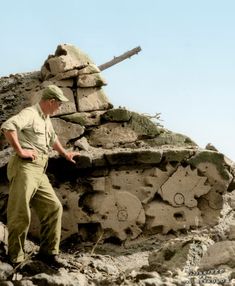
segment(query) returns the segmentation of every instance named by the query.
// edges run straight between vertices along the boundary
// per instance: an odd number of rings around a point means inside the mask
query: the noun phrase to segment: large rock
[[[84,274],[78,273],[73,273],[73,272],[69,274],[65,269],[61,269],[61,270],[56,272],[58,273],[53,275],[45,273],[40,273],[33,276],[30,280],[32,284],[20,284],[23,285],[40,285],[57,286],[61,285],[66,286],[87,286],[88,284],[88,280]]]
[[[101,88],[96,87],[92,88],[93,87],[89,88],[81,88],[77,89],[77,93],[76,98],[77,101],[78,111],[83,112],[98,110],[106,110],[111,108],[112,106],[107,97],[103,89]]]
[[[85,75],[89,74],[98,73],[100,72],[100,69],[93,63],[94,64],[90,63],[88,65],[83,68],[78,70],[78,75]]]
[[[54,76],[65,72],[68,71],[76,69],[81,69],[88,65],[89,63],[93,64],[93,62],[88,55],[83,52],[78,48],[72,45],[67,44],[63,44],[58,46],[55,52],[55,55],[51,56],[48,57],[41,69],[41,73],[44,80]]]
[[[101,124],[101,118],[102,114],[106,111],[93,111],[89,112],[78,112],[66,115],[61,116],[61,118],[67,121],[74,123],[80,124],[80,125],[88,127],[89,126],[96,126]]]
[[[32,73],[28,73],[11,75],[7,77],[0,78],[0,111],[1,109],[0,116],[0,125],[7,119],[11,116],[19,112],[23,108],[27,106],[31,105],[31,97],[41,89],[40,72],[33,72]]]
[[[227,265],[232,268],[234,268],[235,266],[235,241],[221,241],[214,244],[209,247],[206,253],[202,258],[202,259],[200,263],[200,268],[204,270],[216,268]]]
[[[101,125],[95,129],[92,130],[89,136],[89,143],[90,145],[100,147],[100,146],[105,147],[109,144],[123,143],[136,141],[138,137],[138,136],[135,131],[130,128],[126,127],[121,124],[117,123],[108,123]]]
[[[164,132],[160,133],[159,136],[146,140],[146,143],[151,147],[160,147],[166,145],[175,146],[186,146],[197,149],[198,146],[194,141],[187,136],[167,130],[164,130]]]
[[[117,109],[114,111],[110,110],[102,115],[102,121],[105,121],[105,123],[94,129],[90,132],[89,139],[89,143],[93,146],[101,146],[105,147],[107,144],[114,143],[112,144],[120,143],[125,144],[123,143],[134,142],[139,139],[148,138],[153,138],[165,131],[159,127],[155,124],[149,119],[145,116],[132,112],[128,111],[124,109]]]
[[[190,271],[190,268],[194,269],[195,264],[199,262],[206,251],[213,243],[211,239],[202,236],[202,237],[179,239],[172,240],[164,244],[163,247],[156,251],[151,252],[148,259],[149,261],[149,269],[157,269],[158,273],[165,273],[169,271],[176,273],[179,269],[182,271]]]
[[[89,87],[100,87],[106,85],[107,85],[107,83],[104,78],[99,74],[101,73],[92,73],[94,74],[90,74],[80,75],[78,78],[77,85],[80,87],[84,88]]]
[[[131,118],[132,114],[133,113],[128,110],[123,108],[120,108],[116,109],[111,109],[107,111],[102,115],[102,119],[103,121],[112,122],[128,122]]]
[[[70,140],[80,137],[80,135],[84,133],[84,127],[80,126],[80,125],[68,122],[65,121],[59,118],[52,118],[52,123],[57,134],[60,140],[61,144],[65,147]]]

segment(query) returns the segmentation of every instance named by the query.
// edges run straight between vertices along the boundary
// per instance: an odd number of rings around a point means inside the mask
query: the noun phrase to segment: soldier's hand
[[[66,152],[65,157],[67,160],[75,164],[76,164],[76,162],[73,158],[80,155],[80,153],[78,152]]]
[[[35,150],[25,149],[23,149],[17,154],[22,158],[28,159],[27,158],[34,160],[37,158],[38,154],[39,153]]]

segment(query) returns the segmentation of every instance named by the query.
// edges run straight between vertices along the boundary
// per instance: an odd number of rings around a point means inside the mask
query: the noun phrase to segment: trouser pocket
[[[19,160],[18,156],[14,155],[10,158],[10,159],[7,166],[7,176],[9,181],[11,182],[13,178],[14,178],[17,173],[19,164]]]

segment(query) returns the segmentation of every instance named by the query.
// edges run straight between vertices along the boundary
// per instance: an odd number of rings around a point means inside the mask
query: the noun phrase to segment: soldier
[[[14,153],[10,159],[7,168],[7,174],[9,181],[9,196],[7,208],[8,242],[8,254],[12,263],[16,265],[24,261],[25,257],[24,252],[24,246],[28,231],[31,217],[30,206],[34,208],[39,218],[41,226],[40,233],[40,249],[37,257],[48,264],[58,267],[61,265],[61,260],[58,256],[61,232],[61,228],[62,206],[53,189],[45,172],[47,166],[49,149],[53,148],[70,162],[75,163],[74,156],[78,156],[79,152],[68,152],[64,149],[56,135],[49,116],[58,110],[62,103],[68,101],[61,89],[54,85],[50,85],[43,90],[40,102],[30,107],[25,108],[16,115],[12,117],[2,124],[1,129],[7,140],[14,149]]]

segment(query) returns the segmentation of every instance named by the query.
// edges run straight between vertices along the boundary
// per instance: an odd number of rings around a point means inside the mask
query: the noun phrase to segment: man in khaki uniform
[[[59,109],[60,105],[68,100],[63,94],[62,90],[54,85],[50,85],[44,89],[40,102],[35,105],[26,108],[2,124],[1,128],[6,138],[15,151],[8,164],[7,174],[10,183],[8,204],[7,209],[7,222],[9,235],[8,240],[8,254],[13,264],[17,264],[23,262],[25,258],[24,253],[24,246],[30,223],[31,218],[30,205],[34,208],[39,218],[41,224],[40,235],[40,249],[38,257],[49,264],[59,266],[59,261],[58,257],[61,232],[61,228],[62,206],[53,189],[45,173],[48,159],[48,153],[51,148],[55,149],[59,154],[63,156],[68,160],[74,163],[73,157],[80,154],[77,152],[67,152],[62,146],[55,133],[49,116]]]

